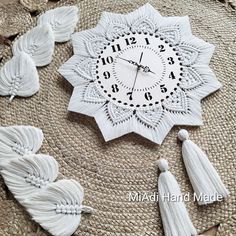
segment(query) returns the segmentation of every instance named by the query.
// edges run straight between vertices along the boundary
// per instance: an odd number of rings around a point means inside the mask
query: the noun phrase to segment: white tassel
[[[51,184],[46,188],[42,191],[28,199],[23,204],[31,215],[33,219],[37,222],[46,230],[55,236],[68,236],[72,235],[80,224],[81,214],[82,211],[89,213],[93,213],[93,209],[90,207],[82,205],[84,194],[82,186],[75,180],[61,180]]]
[[[55,37],[55,41],[58,42],[64,42],[68,41],[71,37],[71,35],[74,31],[75,28],[78,21],[78,8],[75,6],[64,6],[62,7],[57,8],[50,10],[49,10],[39,17],[38,21],[38,25],[49,24],[52,28]]]
[[[58,164],[53,157],[41,154],[32,154],[23,157],[20,159],[15,159],[11,160],[8,164],[4,165],[1,173],[4,179],[5,183],[13,194],[16,199],[21,203],[27,198],[31,198],[30,197],[48,186],[48,184],[52,182],[57,178],[58,174]]]
[[[221,200],[229,195],[229,192],[224,185],[219,176],[217,172],[209,160],[206,154],[194,143],[189,139],[189,135],[187,130],[181,129],[178,134],[178,138],[183,141],[182,150],[183,159],[185,164],[188,175],[194,190],[197,197],[198,204],[201,205],[208,204],[218,200]]]
[[[169,167],[168,166],[168,162],[164,159],[160,159],[158,162],[158,166],[162,173],[160,175],[158,181],[159,205],[160,210],[162,219],[165,236],[190,236],[197,235],[196,229],[194,227],[189,216],[185,205],[182,199],[182,195],[178,184],[174,176],[168,171]]]
[[[35,153],[38,151],[42,144],[43,140],[43,134],[41,130],[37,128],[30,126],[12,126],[8,127],[0,127],[0,166],[4,165],[7,162],[14,158],[18,158],[23,156],[23,155],[31,153]]]

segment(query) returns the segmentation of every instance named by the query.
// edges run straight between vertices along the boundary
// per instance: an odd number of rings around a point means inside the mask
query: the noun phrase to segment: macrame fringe
[[[206,154],[194,143],[189,139],[189,135],[187,130],[181,129],[178,134],[178,138],[183,142],[182,149],[182,153],[187,172],[192,185],[196,195],[197,195],[197,200],[199,205],[209,204],[218,200],[221,200],[229,195],[229,191],[226,188],[220,178],[217,172],[209,160]]]
[[[169,169],[168,162],[164,159],[160,159],[158,162],[158,166],[161,172],[158,181],[159,205],[165,236],[192,236],[197,235],[196,230],[193,225],[190,218],[185,205],[182,199],[182,195],[178,184],[175,178],[168,170]]]
[[[61,180],[54,182],[58,175],[58,163],[53,157],[41,154],[34,154],[38,151],[42,144],[43,134],[41,130],[30,126],[14,126],[10,127],[0,127],[0,172],[6,184],[15,197],[26,209],[31,215],[33,219],[37,222],[46,230],[55,236],[68,236],[72,235],[80,224],[81,212],[92,213],[95,211],[91,207],[82,205],[84,195],[84,191],[81,185],[76,180]]]

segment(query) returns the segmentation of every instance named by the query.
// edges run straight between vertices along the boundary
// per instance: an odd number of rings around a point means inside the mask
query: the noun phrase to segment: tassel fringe
[[[162,219],[165,236],[192,236],[197,235],[196,229],[194,227],[189,216],[185,205],[182,199],[182,195],[178,184],[174,176],[169,172],[169,168],[168,163],[165,159],[160,159],[158,162],[159,169],[162,170],[158,180],[159,204],[160,211]],[[177,200],[172,200],[172,197],[176,199]]]
[[[217,172],[209,160],[206,154],[194,143],[189,139],[189,135],[187,131],[183,129],[178,132],[178,137],[183,143],[182,148],[182,152],[183,158],[188,175],[194,190],[197,196],[197,200],[199,205],[209,204],[226,197],[229,195],[229,192],[224,185]]]

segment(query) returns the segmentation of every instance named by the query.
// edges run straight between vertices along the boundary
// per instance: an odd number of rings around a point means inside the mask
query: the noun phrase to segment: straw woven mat
[[[53,61],[49,66],[39,69],[41,90],[35,96],[26,99],[16,98],[11,105],[5,97],[0,98],[0,121],[2,126],[17,125],[23,124],[41,127],[46,137],[40,152],[54,156],[60,165],[61,176],[77,179],[82,184],[85,190],[85,204],[93,207],[98,211],[91,216],[83,215],[80,226],[75,235],[86,236],[158,236],[163,234],[160,216],[157,203],[151,202],[128,202],[128,196],[130,191],[153,193],[157,190],[158,171],[155,163],[160,156],[168,159],[172,172],[176,177],[181,187],[183,193],[193,192],[184,168],[181,156],[181,144],[177,142],[176,135],[180,127],[173,128],[161,146],[156,145],[135,134],[131,134],[105,144],[95,121],[91,118],[78,114],[67,112],[67,106],[73,89],[57,72],[58,67],[72,56],[72,47],[70,42],[65,44],[57,44]],[[235,117],[236,110],[235,103],[235,63],[236,49],[235,45],[236,33],[235,27],[236,22],[235,13],[226,9],[222,3],[212,0],[170,0],[160,1],[148,1],[165,16],[190,15],[193,33],[217,46],[211,64],[219,80],[223,84],[223,88],[202,101],[204,126],[193,128],[188,127],[192,140],[201,146],[208,154],[211,161],[217,169],[227,187],[231,192],[231,196],[227,201],[206,206],[198,206],[193,202],[186,203],[194,224],[199,232],[221,223],[218,234],[223,236],[236,235],[236,226],[234,213],[236,212],[236,189],[235,126],[236,122]],[[0,235],[8,236],[17,235],[27,236],[32,235],[48,235],[33,222],[24,210],[14,199],[0,178]],[[146,2],[141,0],[134,1],[94,0],[85,0],[78,3],[80,10],[80,19],[78,31],[94,27],[97,23],[102,11],[114,11],[122,13],[130,12]],[[31,20],[25,17],[24,28],[20,27],[20,33],[29,29],[35,25],[35,19]],[[53,7],[66,4],[76,4],[75,0],[69,2],[61,1],[48,3],[47,7]],[[10,57],[10,50],[6,48],[1,65]]]

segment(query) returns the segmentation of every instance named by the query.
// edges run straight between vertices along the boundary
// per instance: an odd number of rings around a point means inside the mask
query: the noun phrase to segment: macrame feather
[[[38,21],[38,25],[43,25],[49,23],[52,28],[56,42],[65,42],[69,40],[75,28],[78,21],[78,8],[74,6],[65,6],[50,10],[45,13],[39,17]]]
[[[33,219],[37,222],[46,230],[55,236],[68,236],[72,235],[79,225],[81,217],[81,212],[84,211],[90,213],[94,210],[89,207],[82,205],[84,194],[82,186],[78,182],[74,180],[61,180],[56,182],[49,185],[49,186],[39,193],[26,200],[24,204],[27,210],[31,215]]]
[[[12,159],[24,156],[25,155],[31,153],[35,153],[38,151],[42,144],[43,138],[43,134],[41,130],[37,128],[30,126],[12,126],[8,127],[0,127],[0,166],[9,161]]]
[[[16,199],[23,204],[22,202],[26,199],[30,197],[48,186],[48,184],[52,182],[57,178],[58,174],[58,164],[54,158],[50,156],[41,154],[32,154],[24,156],[20,159],[14,159],[9,162],[3,166],[3,170],[1,172],[5,182],[9,189],[13,194]]]
[[[48,64],[52,61],[52,57],[54,49],[54,35],[50,25],[49,24],[45,24],[36,27],[29,31],[25,34],[20,37],[13,45],[13,53],[14,55],[18,55],[22,51],[30,55],[33,60],[34,61],[36,66],[44,66]]]
[[[0,95],[5,96],[10,95],[10,101],[16,96],[26,97],[31,96],[36,93],[39,89],[39,80],[37,70],[34,63],[28,54],[27,54],[23,52],[19,52],[19,54],[18,54],[11,59],[1,68],[0,75]]]

